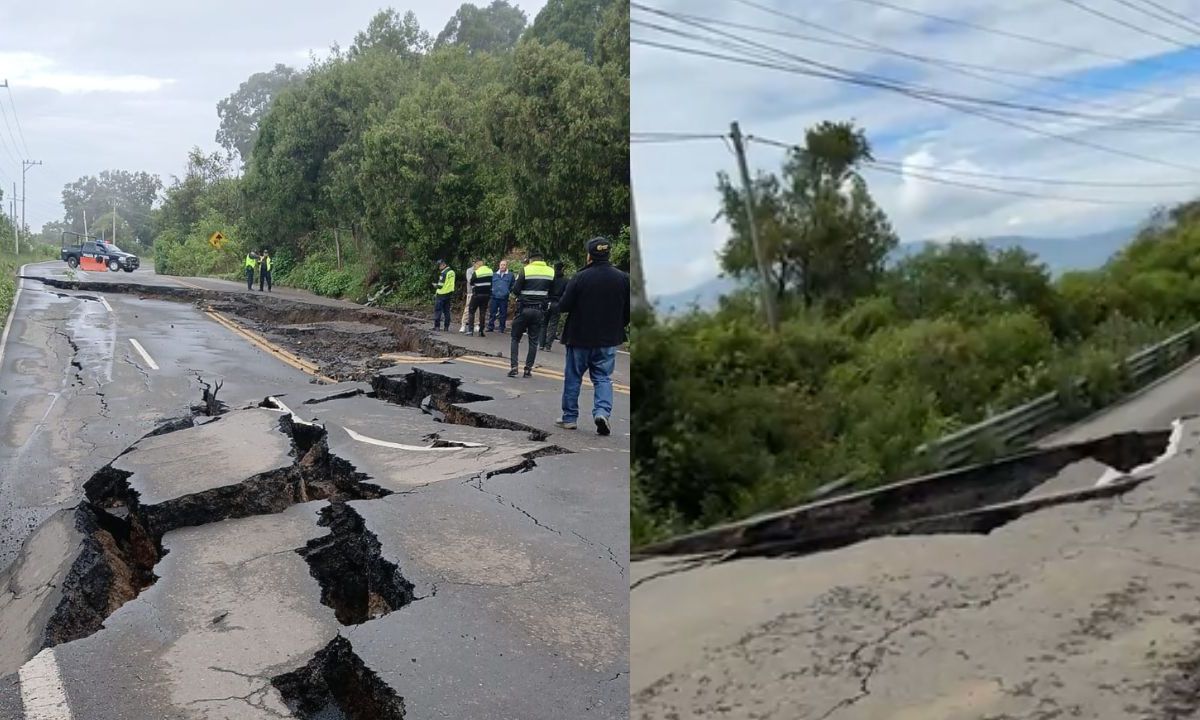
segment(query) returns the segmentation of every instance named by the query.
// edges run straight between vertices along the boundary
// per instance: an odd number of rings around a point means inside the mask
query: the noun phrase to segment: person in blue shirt
[[[507,320],[509,296],[516,278],[515,274],[508,270],[508,264],[506,260],[501,260],[498,266],[498,270],[493,274],[492,279],[491,299],[489,305],[487,332],[494,332],[497,316],[499,320],[500,332],[504,334]]]

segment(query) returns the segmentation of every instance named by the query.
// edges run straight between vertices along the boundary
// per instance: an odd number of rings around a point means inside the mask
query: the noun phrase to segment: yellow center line
[[[337,380],[321,374],[317,365],[304,360],[273,343],[260,335],[238,325],[216,311],[209,310],[205,313],[214,320],[231,331],[241,336],[257,347],[276,356],[279,360],[290,366],[315,377],[324,382],[335,384]]]
[[[499,358],[470,355],[464,355],[453,359],[486,367],[506,370],[510,368],[510,364]],[[563,374],[557,371],[535,368],[531,374],[557,380],[564,380]],[[615,392],[623,394],[630,394],[630,389],[628,385],[614,382],[612,384]],[[590,378],[584,377],[582,380],[584,385],[591,385]]]

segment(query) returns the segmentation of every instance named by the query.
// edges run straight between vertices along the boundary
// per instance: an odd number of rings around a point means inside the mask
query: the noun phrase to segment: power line
[[[12,110],[14,119],[16,123],[22,146],[27,157],[31,155],[27,145],[19,119],[10,85],[6,81],[5,86],[8,93],[9,103]]]
[[[1142,0],[1142,2],[1157,9],[1163,13],[1189,25],[1194,33],[1200,32],[1200,25],[1189,17],[1153,0]],[[1115,0],[1125,5],[1128,0]]]
[[[989,120],[993,122],[1072,144],[1119,156],[1200,174],[1200,168],[1149,157],[1066,135],[1062,135],[977,109],[905,89],[865,82],[852,77],[803,69],[776,62],[720,54],[692,48],[636,38],[630,38],[633,43],[697,56],[723,60],[730,62],[778,70],[791,73],[855,84],[894,90],[910,97]]]
[[[1078,0],[1060,0],[1092,15],[1103,19],[1146,36],[1160,40],[1184,49],[1191,49],[1189,45],[1155,31],[1144,28],[1094,8]]]
[[[1017,190],[937,177],[908,167],[891,167],[891,162],[870,160],[863,163],[865,168],[906,178],[913,178],[938,184],[1019,197],[1095,205],[1147,205],[1146,201],[1122,200],[1050,195],[1038,192]],[[788,149],[798,149],[797,145],[792,145],[756,136],[746,136],[751,141]]]
[[[1149,58],[1137,58],[1080,47],[988,26],[926,12],[906,7],[882,0],[852,0],[857,2],[890,9],[899,12],[946,24],[956,25],[992,34],[1063,50],[1129,63],[1141,63],[1155,65],[1171,71],[1178,70]]]
[[[1195,100],[1194,96],[1148,90],[1124,85],[1101,83],[1019,70],[912,53],[860,39],[807,20],[788,15],[792,19],[803,24],[841,37],[852,38],[851,43],[822,37],[678,12],[679,17],[687,18],[698,22],[799,40],[862,52],[891,55],[926,64],[942,67],[961,68],[1040,81],[1050,83],[1084,88],[1117,91],[1128,94],[1164,99]],[[774,14],[780,11],[768,10]]]
[[[967,95],[899,81],[883,76],[849,70],[788,52],[781,49],[683,19],[671,13],[644,6],[634,2],[632,7],[700,28],[708,32],[733,39],[737,43],[763,49],[771,54],[781,56],[818,70],[802,71],[792,68],[797,73],[881,89],[890,90],[911,96],[919,96],[931,100],[935,98],[1065,119],[1107,123],[1110,130],[1120,130],[1137,125],[1147,129],[1153,128],[1165,132],[1192,134],[1200,133],[1200,128],[1183,122],[1081,112]],[[631,24],[650,28],[665,33],[744,53],[745,49],[716,41],[710,38],[636,19]]]
[[[739,3],[766,13],[848,40],[862,47],[856,49],[873,51],[901,57],[911,61],[943,68],[962,75],[1023,92],[1031,93],[1067,102],[1080,103],[1108,110],[1114,110],[1120,113],[1138,109],[1146,103],[1140,103],[1130,108],[1122,108],[1106,103],[1014,84],[978,74],[982,72],[986,73],[996,71],[986,66],[971,67],[960,64],[904,52],[870,40],[864,39],[792,14],[786,13],[750,0],[733,0]]]
[[[874,158],[870,164],[957,176],[983,178],[1043,185],[1130,189],[1153,188],[1195,188],[1199,184],[1195,181],[1155,181],[1131,182],[1075,180],[1071,179],[1000,173],[925,165],[917,165],[907,162],[883,158]],[[684,142],[693,139],[723,139],[727,136],[712,134],[654,132],[641,132],[633,134],[644,135],[663,136],[662,143],[672,142],[670,136],[681,136],[675,141]],[[800,145],[789,144],[754,135],[746,135],[747,140],[786,149],[804,151]]]
[[[8,114],[4,107],[3,103],[0,103],[0,114],[3,118],[5,126],[8,132],[8,136],[12,141],[13,149],[17,151],[17,155],[20,155],[20,149],[15,136],[12,131],[12,128],[8,118]],[[8,89],[8,82],[4,80],[4,87]],[[19,159],[13,156],[13,160],[19,164]],[[7,142],[5,146],[7,150]],[[10,157],[12,154],[10,151]]]

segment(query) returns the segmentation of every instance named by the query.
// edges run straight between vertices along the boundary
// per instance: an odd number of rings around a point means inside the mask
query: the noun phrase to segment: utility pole
[[[738,123],[731,123],[731,138],[735,149],[744,190],[744,200],[752,245],[759,271],[763,304],[769,328],[773,332],[778,331],[778,317],[775,305],[773,292],[769,278],[768,269],[759,239],[756,223],[753,189],[746,161],[743,139]]]
[[[88,235],[86,209],[82,209],[84,229],[84,233],[85,239]]]
[[[635,311],[648,311],[650,307],[646,293],[644,277],[640,253],[639,238],[637,228],[635,204],[631,184],[630,191],[630,226],[631,260],[630,265],[632,284],[632,301]]]
[[[19,239],[17,227],[16,195],[16,184],[14,180],[13,185],[13,194],[11,203],[14,232],[14,248],[15,254],[19,254]]]
[[[115,198],[112,200],[113,208],[113,231],[111,244],[112,243],[115,247],[117,238],[117,217],[116,213],[117,209],[117,202]]]
[[[30,167],[44,164],[40,161],[22,160],[22,181],[21,204],[21,227],[25,228],[26,186],[25,175]]]

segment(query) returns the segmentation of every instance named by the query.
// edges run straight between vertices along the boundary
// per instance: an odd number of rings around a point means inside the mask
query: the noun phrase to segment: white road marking
[[[142,346],[136,339],[130,338],[130,342],[136,351],[140,354],[150,367],[152,370],[159,370],[159,367]]]
[[[24,707],[26,720],[73,720],[53,648],[46,648],[19,669],[22,702]]]
[[[104,296],[100,296],[100,301],[108,312],[112,313],[113,309]]]
[[[2,366],[4,354],[12,324],[23,287],[24,278],[18,277],[16,291],[6,320],[3,332],[0,336],[0,366]],[[19,276],[24,276],[27,264],[22,266],[19,272]]]
[[[278,411],[282,412],[288,415],[296,422],[305,425],[314,426],[317,424],[306,420],[305,420],[298,415],[293,411],[277,397],[271,396],[267,399],[278,406]]]
[[[452,447],[442,447],[412,446],[378,439],[362,435],[347,427],[342,427],[351,438],[357,441],[378,446],[404,450],[421,452],[426,451],[451,451],[463,448],[487,447],[481,444],[455,441],[456,445]]]

